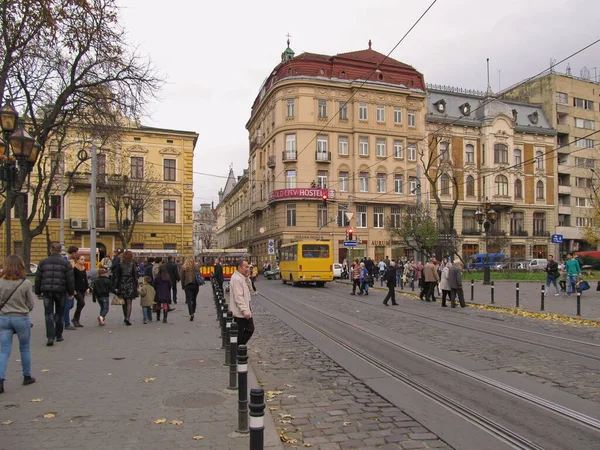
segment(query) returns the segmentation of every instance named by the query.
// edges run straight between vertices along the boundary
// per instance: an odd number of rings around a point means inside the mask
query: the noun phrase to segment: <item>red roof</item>
[[[414,69],[412,66],[405,64],[385,55],[371,49],[368,49],[351,52],[341,53],[335,56],[336,59],[347,59],[365,62],[370,62],[376,65],[379,64],[398,67],[405,68]]]

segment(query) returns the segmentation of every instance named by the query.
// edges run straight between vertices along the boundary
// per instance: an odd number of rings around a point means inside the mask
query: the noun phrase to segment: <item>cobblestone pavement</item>
[[[475,341],[471,335],[462,335],[459,328],[448,329],[434,323],[411,316],[410,320],[398,320],[401,315],[391,313],[385,308],[371,308],[367,305],[355,302],[356,308],[348,308],[348,301],[355,298],[348,295],[348,299],[332,295],[327,297],[327,306],[335,310],[341,308],[349,315],[369,321],[375,322],[388,329],[415,337],[448,351],[458,353],[477,361],[483,361],[495,368],[527,375],[533,379],[586,399],[600,403],[600,379],[597,372],[584,365],[568,362],[559,356],[553,357],[545,353],[526,349],[516,343],[501,344],[496,336],[487,337],[483,334]],[[561,323],[537,320],[494,311],[481,310],[474,308],[459,309],[460,314],[475,318],[491,318],[506,324],[543,332],[557,332],[572,339],[583,338],[599,341],[600,337],[600,329],[587,326],[567,325]],[[420,306],[439,309],[439,304],[425,304],[410,297],[400,295],[396,297],[402,306],[409,306],[416,303]],[[368,297],[358,298],[378,306],[386,294],[373,290]],[[322,299],[325,293],[321,291],[317,294],[307,295],[304,301],[313,301],[322,305]],[[338,285],[331,285],[327,289],[335,289],[336,294],[349,293]]]
[[[321,450],[356,449],[398,449],[451,448],[434,434],[375,393],[326,356],[305,339],[258,304],[255,308],[255,315],[261,319],[251,343],[251,363],[258,379],[267,393],[267,403],[286,448],[293,448],[309,446]]]
[[[65,340],[50,347],[45,346],[42,303],[37,303],[32,318],[34,323],[32,345],[33,373],[38,382],[22,387],[18,347],[14,344],[9,364],[5,393],[0,395],[0,449],[12,450],[51,449],[177,449],[181,448],[228,449],[248,449],[248,438],[232,435],[237,424],[237,391],[227,391],[227,370],[223,365],[225,351],[221,349],[209,287],[203,287],[195,321],[190,323],[186,306],[180,301],[175,312],[169,314],[169,324],[153,322],[143,325],[140,304],[134,304],[134,326],[123,325],[120,307],[111,307],[106,326],[102,328],[95,323],[98,307],[90,301],[84,309],[82,323],[86,326],[75,331],[65,331]]]

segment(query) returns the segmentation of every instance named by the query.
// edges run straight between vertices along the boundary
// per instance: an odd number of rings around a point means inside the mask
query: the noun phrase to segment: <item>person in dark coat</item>
[[[76,310],[72,320],[73,326],[78,327],[84,327],[80,323],[81,312],[85,306],[85,297],[89,292],[89,284],[88,282],[85,264],[85,257],[78,253],[76,253],[71,256],[73,262],[72,264],[74,273],[75,287]]]
[[[452,309],[456,306],[455,302],[457,295],[461,308],[466,306],[464,298],[464,294],[462,284],[462,263],[460,259],[455,259],[454,262],[450,268],[448,274],[448,280],[451,291],[450,295],[451,305]]]
[[[179,267],[174,261],[173,256],[168,256],[166,265],[165,266],[168,273],[170,277],[172,285],[172,302],[177,305],[177,282],[181,280],[180,275]]]
[[[119,296],[126,302],[123,305],[124,322],[127,326],[131,325],[130,319],[132,308],[132,300],[138,296],[138,272],[137,267],[133,259],[133,252],[126,250],[122,255],[116,269],[113,273],[114,277],[114,287],[119,292]],[[114,259],[113,261],[113,269],[114,267]]]
[[[215,260],[213,276],[214,278],[217,282],[222,292],[224,278],[222,264],[221,266],[219,258],[216,258]]]
[[[47,342],[47,346],[53,346],[55,339],[60,342],[64,340],[63,335],[63,320],[65,300],[67,299],[72,300],[74,296],[74,276],[73,269],[70,263],[60,255],[62,248],[60,242],[52,242],[50,249],[51,255],[40,262],[36,273],[35,286],[35,292],[38,298],[43,298],[44,303],[46,330]]]
[[[167,318],[169,310],[168,305],[171,299],[171,294],[172,286],[171,279],[167,271],[165,266],[160,266],[157,275],[153,280],[152,285],[156,292],[155,302],[161,306],[157,313],[157,321],[160,320],[160,309],[163,311],[163,323],[167,323]]]
[[[395,298],[396,276],[396,270],[394,262],[390,262],[389,267],[388,265],[384,274],[384,280],[386,281],[388,289],[388,293],[385,298],[383,302],[384,305],[388,306],[388,302],[391,298],[392,305],[398,305]]]
[[[153,275],[154,257],[148,257],[144,265],[143,277],[144,276],[148,276],[152,279],[153,279]]]

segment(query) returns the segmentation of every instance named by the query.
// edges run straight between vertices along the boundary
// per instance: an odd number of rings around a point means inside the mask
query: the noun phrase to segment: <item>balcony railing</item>
[[[272,168],[274,168],[276,165],[276,159],[274,155],[273,156],[269,156],[267,160],[267,167]]]
[[[293,161],[297,161],[297,152],[294,150],[284,150],[282,153],[282,159],[284,162]]]
[[[315,154],[315,158],[317,162],[331,162],[331,152],[322,152],[316,151]]]
[[[539,237],[543,237],[550,236],[550,232],[545,230],[534,230],[533,232],[533,236]]]
[[[475,229],[463,229],[461,232],[462,235],[467,236],[479,236],[482,234],[481,230]]]
[[[527,231],[523,230],[510,230],[510,235],[513,236],[519,236],[526,237],[530,234]]]

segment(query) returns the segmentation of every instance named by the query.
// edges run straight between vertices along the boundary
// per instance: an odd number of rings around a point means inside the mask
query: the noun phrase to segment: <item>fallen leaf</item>
[[[343,426],[349,426],[351,423],[352,422],[343,422]]]
[[[199,360],[200,363],[204,363],[206,361],[202,360]]]
[[[172,420],[170,423],[170,424],[175,425],[182,425],[183,423],[183,421],[177,420]]]
[[[43,398],[35,398],[30,401],[30,402],[34,403],[43,401]]]
[[[167,419],[165,418],[161,419],[154,420],[155,425],[156,424],[161,424],[166,423]]]
[[[202,436],[193,436],[193,440],[201,440],[205,438]]]
[[[156,380],[156,378],[151,377],[153,378],[148,378],[144,379],[144,382],[147,383],[152,382]]]
[[[291,388],[296,387],[294,385],[290,384],[285,384],[286,387]]]
[[[295,398],[298,396],[294,395],[288,395],[287,398]]]
[[[276,411],[279,409],[276,407],[269,407],[269,411]]]
[[[15,422],[11,421],[13,420],[8,420],[3,422],[2,421],[2,425],[9,425]]]
[[[48,369],[42,369],[41,372],[50,372],[50,370]]]
[[[111,376],[112,374],[113,373],[108,373],[108,376]]]
[[[304,446],[302,447],[313,447],[313,444],[308,443],[306,443],[302,445]]]
[[[33,419],[32,422],[38,422],[38,419]]]
[[[280,420],[280,423],[283,424],[291,424],[291,420]]]
[[[53,413],[46,413],[48,414],[44,414],[43,417],[47,419],[54,418],[55,416],[55,414]]]
[[[85,360],[83,359],[85,358],[79,358],[76,360],[81,361]]]
[[[295,444],[297,443],[297,439],[289,439],[287,442],[290,444]]]
[[[293,415],[289,414],[284,414],[280,413],[279,416],[283,419],[294,419],[295,417]]]

